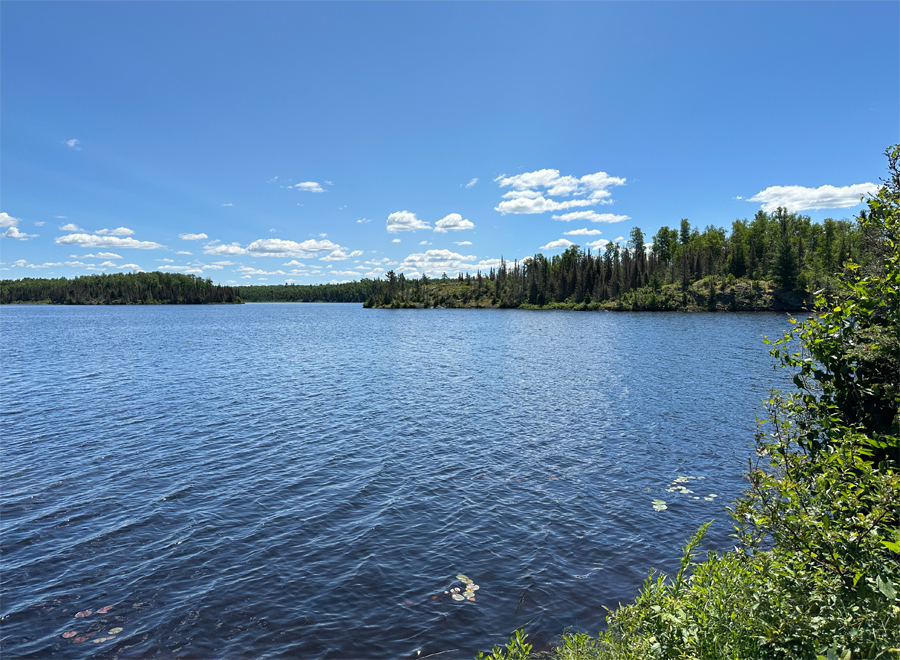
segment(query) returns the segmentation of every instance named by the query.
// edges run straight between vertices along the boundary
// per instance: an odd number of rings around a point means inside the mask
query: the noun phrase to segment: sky
[[[154,270],[195,274],[222,284],[326,283],[381,277],[390,269],[412,276],[483,270],[541,252],[549,257],[574,244],[597,251],[608,241],[626,241],[636,225],[649,241],[661,226],[730,227],[733,221],[782,206],[815,219],[853,217],[886,172],[885,147],[900,141],[900,3],[894,2],[165,2],[6,2],[0,17],[0,280]]]

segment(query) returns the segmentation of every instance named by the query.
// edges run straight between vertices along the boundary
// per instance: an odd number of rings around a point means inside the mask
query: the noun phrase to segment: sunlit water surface
[[[716,519],[706,546],[728,548],[731,528],[724,508],[741,490],[761,401],[770,386],[786,386],[786,375],[774,371],[761,335],[777,336],[790,325],[785,314],[576,313],[503,310],[365,310],[359,305],[259,304],[239,306],[93,307],[5,306],[0,313],[2,372],[2,577],[0,640],[3,657],[112,658],[397,658],[446,652],[439,658],[471,658],[524,625],[539,648],[568,627],[595,633],[604,623],[604,607],[632,598],[651,566],[670,571],[677,566],[679,545],[703,522]],[[480,585],[475,602],[450,599],[461,572]],[[704,477],[688,481],[692,494],[665,492],[677,476]],[[666,500],[667,510],[654,511],[653,499]]]

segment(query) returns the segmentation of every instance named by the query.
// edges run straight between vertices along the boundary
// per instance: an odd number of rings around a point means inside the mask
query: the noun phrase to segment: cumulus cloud
[[[871,183],[862,183],[848,186],[839,187],[824,185],[818,188],[810,188],[799,186],[771,186],[749,198],[745,201],[762,203],[761,209],[768,212],[774,211],[781,206],[791,212],[822,209],[847,208],[860,204],[862,197],[873,195],[879,189],[878,185]]]
[[[26,240],[39,236],[36,234],[29,234],[22,232],[15,226],[11,226],[6,229],[6,231],[0,234],[0,238],[9,238],[22,240]]]
[[[179,238],[183,240],[201,240],[209,238],[205,233],[183,233],[179,234]]]
[[[192,253],[188,251],[177,251],[176,254],[183,255],[192,255]]]
[[[594,211],[581,211],[577,212],[572,212],[561,215],[556,215],[552,216],[554,220],[564,221],[566,222],[574,220],[585,220],[593,222],[599,222],[612,223],[619,222],[631,219],[629,215],[619,215],[608,213],[597,213]]]
[[[267,271],[259,269],[248,267],[239,267],[237,271],[245,274],[245,277],[249,275],[287,275],[284,271],[279,270],[273,271]]]
[[[479,179],[476,177],[477,178],[472,178],[465,186],[466,189],[469,189],[476,185]]]
[[[564,235],[583,235],[587,236],[592,235],[599,235],[603,233],[600,230],[583,228],[566,232],[564,232]]]
[[[98,252],[95,254],[88,254],[83,256],[82,258],[91,258],[114,259],[119,259],[123,258],[119,255],[111,252]]]
[[[393,240],[392,238],[392,243],[400,243],[401,241],[402,240],[398,238],[394,238]]]
[[[85,230],[76,225],[72,223],[68,223],[59,227],[59,230],[63,231],[76,232],[84,232]]]
[[[408,255],[398,267],[398,270],[406,272],[410,271],[423,272],[431,274],[440,274],[444,272],[459,271],[462,266],[463,262],[477,259],[474,255],[462,255],[446,249],[436,249]]]
[[[539,249],[543,250],[560,249],[566,249],[576,244],[566,239],[558,239],[540,247]]]
[[[578,177],[566,175],[562,177],[557,169],[544,169],[511,176],[501,175],[494,180],[502,188],[512,188],[502,196],[504,201],[494,208],[502,214],[535,214],[575,207],[611,203],[609,188],[625,184],[626,179],[611,176],[604,172],[599,172]],[[573,197],[578,198],[560,202],[554,201],[551,197]]]
[[[282,257],[313,258],[327,253],[334,255],[333,259],[340,259],[352,256],[359,256],[363,252],[357,251],[343,256],[345,248],[327,239],[320,240],[310,239],[300,242],[275,238],[271,239],[260,239],[252,242],[245,248],[236,242],[228,245],[209,243],[204,246],[204,253],[214,255],[248,255],[260,257]]]
[[[62,245],[75,245],[90,248],[115,248],[122,249],[126,248],[137,249],[164,249],[165,246],[151,241],[139,241],[129,237],[125,238],[113,236],[107,236],[91,235],[83,233],[75,233],[55,238],[55,243]]]
[[[13,227],[17,226],[21,219],[11,216],[5,212],[0,212],[0,228]]]
[[[102,236],[117,236],[121,237],[133,235],[135,232],[128,228],[123,227],[119,227],[115,229],[102,229],[94,232],[95,235]]]
[[[491,268],[499,268],[502,259],[485,259],[473,264],[462,264],[468,270],[488,270]]]
[[[446,216],[437,222],[435,226],[434,231],[438,233],[446,233],[449,231],[456,231],[474,228],[474,224],[467,219],[463,219],[461,215],[457,213],[451,213]]]
[[[191,265],[186,266],[182,266],[164,265],[159,268],[159,270],[167,270],[189,274],[202,274],[203,270],[199,267]]]
[[[586,243],[586,246],[592,248],[599,250],[605,247],[610,241],[606,239],[598,239],[598,240],[591,242]]]
[[[407,211],[402,211],[391,213],[388,217],[386,225],[387,231],[393,233],[404,231],[414,231],[420,229],[432,229],[428,224],[418,219],[415,214]]]
[[[533,198],[523,196],[513,199],[503,201],[494,209],[504,215],[509,214],[540,214],[549,211],[563,210],[574,207],[592,206],[596,203],[589,199],[575,199],[559,202],[554,201],[540,196]]]
[[[472,245],[473,244],[469,241],[462,241],[460,242],[455,242],[453,243],[459,246],[470,245]]]
[[[64,144],[68,147],[75,150],[81,150],[80,144],[81,144],[80,140],[72,138],[72,139],[65,140],[61,143]]]
[[[346,252],[342,249],[338,249],[320,258],[321,261],[339,261],[354,257],[360,256],[364,253],[359,250],[353,251],[349,253]]]
[[[287,187],[292,187],[297,190],[316,193],[321,193],[326,192],[324,188],[317,182],[307,181],[308,182],[303,182]]]

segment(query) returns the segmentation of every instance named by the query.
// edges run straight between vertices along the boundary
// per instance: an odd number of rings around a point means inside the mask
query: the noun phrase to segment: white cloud
[[[205,233],[183,233],[178,236],[183,240],[201,240],[209,238]]]
[[[38,227],[41,227],[45,225],[45,221],[36,221],[38,222],[34,222],[34,225]]]
[[[847,186],[839,187],[824,185],[818,188],[810,188],[799,186],[771,186],[749,198],[745,201],[762,203],[762,209],[767,212],[775,211],[778,207],[782,207],[791,212],[821,209],[846,208],[858,205],[861,201],[861,197],[872,195],[879,189],[878,185],[871,183],[863,183]]]
[[[491,268],[499,268],[502,259],[486,259],[474,264],[463,264],[464,267],[469,270],[488,270]]]
[[[558,249],[566,249],[576,244],[566,239],[558,239],[540,247],[539,249],[543,250]]]
[[[159,267],[159,270],[167,270],[181,272],[189,274],[202,274],[203,270],[199,267],[188,265],[190,266],[173,266],[168,264],[163,266]]]
[[[469,189],[476,185],[479,179],[476,177],[477,178],[472,178],[465,186],[466,189]]]
[[[469,241],[462,241],[460,242],[455,242],[453,243],[459,246],[470,245],[472,245],[473,244]]]
[[[132,270],[139,272],[145,272],[140,265],[132,263],[130,264],[125,264],[117,267],[118,269],[123,270],[125,269]]]
[[[361,224],[370,222],[371,220],[367,218],[361,218],[356,220],[356,223],[360,223]]]
[[[147,241],[139,241],[129,237],[125,238],[110,236],[105,236],[91,235],[83,233],[75,233],[64,236],[55,238],[55,243],[62,245],[76,245],[89,248],[117,248],[121,249],[125,248],[142,249],[162,249],[166,246],[153,242]]]
[[[241,267],[236,270],[247,275],[287,275],[284,271],[279,270],[273,271],[267,271],[259,269],[248,267]]]
[[[81,144],[80,140],[72,138],[72,139],[65,140],[61,143],[64,144],[68,147],[75,150],[80,150],[81,148],[79,145]]]
[[[101,267],[113,267],[114,269],[118,265],[111,261],[106,261],[100,264]]]
[[[347,253],[342,249],[337,249],[325,256],[319,259],[323,261],[338,261],[362,255],[362,251],[358,250]]]
[[[472,255],[465,256],[446,249],[427,250],[423,253],[409,254],[397,268],[403,272],[412,271],[438,274],[460,270],[464,261],[474,260],[476,256]]]
[[[426,240],[421,240],[423,241],[420,241],[419,245],[427,245],[430,243]]]
[[[572,212],[557,216],[557,215],[552,216],[554,220],[564,221],[566,222],[574,220],[585,220],[593,222],[598,222],[613,223],[631,219],[629,215],[619,215],[607,213],[600,214],[593,211],[580,211],[578,212]]]
[[[317,256],[324,252],[332,253],[337,250],[344,250],[341,246],[329,240],[318,240],[310,239],[300,242],[272,238],[274,239],[260,239],[252,242],[245,248],[241,247],[239,243],[233,243],[229,245],[218,245],[213,242],[204,246],[204,253],[214,255],[248,255],[266,257],[290,257],[309,258]]]
[[[113,259],[119,259],[123,258],[119,255],[111,252],[99,252],[95,254],[88,254],[83,256],[82,258],[90,258]]]
[[[230,261],[216,261],[218,262],[213,262],[215,265],[224,266],[239,265],[234,262]]]
[[[84,232],[85,230],[72,223],[68,223],[59,227],[59,230],[63,231],[76,232]]]
[[[119,227],[111,230],[109,229],[103,229],[94,232],[95,235],[102,236],[117,236],[121,237],[133,235],[135,232],[128,228],[123,227]]]
[[[502,214],[534,214],[570,208],[612,203],[608,188],[625,184],[626,179],[611,176],[604,172],[599,172],[580,177],[568,176],[561,176],[558,170],[544,169],[512,176],[501,175],[494,180],[501,188],[508,187],[512,189],[501,197],[505,200],[494,208]],[[543,195],[583,198],[558,202]]]
[[[598,240],[591,242],[586,243],[586,246],[592,248],[599,250],[605,247],[610,241],[606,239],[598,239]]]
[[[402,231],[414,231],[420,229],[432,229],[428,224],[418,219],[415,214],[407,211],[401,211],[390,214],[387,220],[386,227],[388,232],[394,233]]]
[[[188,251],[177,251],[176,254],[185,255],[192,255],[192,253]]]
[[[68,216],[60,215],[55,215],[57,216],[53,216],[57,219],[68,219]]]
[[[174,263],[174,260],[169,258],[161,258],[163,259],[158,259],[155,261],[159,261],[167,263]]]
[[[21,219],[10,216],[7,212],[0,212],[0,228],[11,227],[17,226]]]
[[[434,231],[438,233],[446,233],[449,231],[456,231],[474,228],[474,224],[467,219],[463,219],[461,215],[457,213],[451,213],[446,216],[437,222],[435,226]]]
[[[560,202],[558,202],[539,196],[535,198],[529,198],[524,196],[502,202],[494,209],[504,215],[509,213],[516,214],[536,214],[576,207],[581,207],[594,205],[596,203],[588,199],[576,199]]]
[[[0,238],[9,238],[22,240],[26,240],[39,236],[36,234],[29,234],[22,232],[15,226],[8,227],[4,233],[0,234]]]
[[[307,181],[308,182],[303,182],[287,187],[292,187],[298,190],[316,193],[321,193],[326,192],[324,188],[317,182]]]
[[[300,262],[295,260],[291,260],[290,262],[287,262],[281,265],[287,266],[291,266],[306,267],[306,264],[304,264]],[[228,262],[229,266],[232,262]],[[219,262],[222,263],[226,263],[224,262]]]
[[[220,205],[223,207],[232,207],[233,205],[233,203],[224,203]]]
[[[400,243],[401,241],[401,239],[397,238],[393,239],[392,238],[392,243]]]
[[[564,232],[564,235],[599,235],[603,233],[600,230],[583,228],[566,232]]]

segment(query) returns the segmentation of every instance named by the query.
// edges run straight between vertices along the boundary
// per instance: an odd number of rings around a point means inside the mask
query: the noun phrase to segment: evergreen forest
[[[63,278],[50,279],[28,278],[0,281],[0,304],[23,303],[79,304],[176,304],[241,303],[241,297],[235,288],[213,284],[212,280],[189,275],[157,272],[141,272],[88,275],[71,279]]]
[[[834,291],[837,274],[848,259],[866,260],[864,229],[855,221],[827,219],[817,224],[808,217],[779,208],[771,214],[760,210],[752,220],[735,220],[730,231],[710,225],[701,230],[683,218],[677,228],[663,227],[648,241],[640,227],[633,228],[626,245],[610,242],[597,254],[574,245],[550,259],[540,253],[519,263],[502,261],[498,269],[431,280],[426,276],[411,278],[390,271],[366,303],[366,307],[479,307],[647,310],[724,309],[744,311],[778,309],[801,310],[809,300],[808,291]]]

